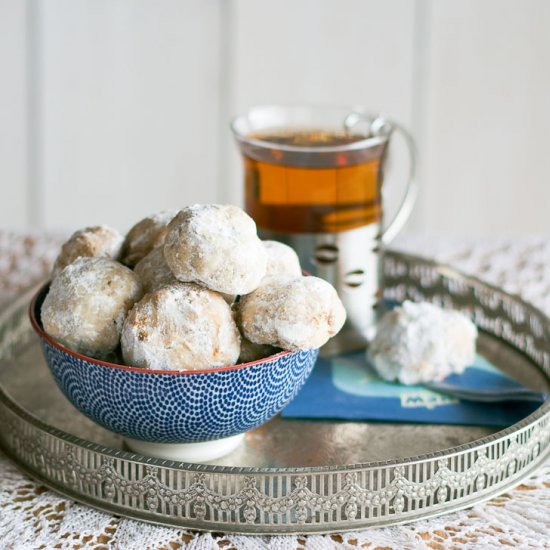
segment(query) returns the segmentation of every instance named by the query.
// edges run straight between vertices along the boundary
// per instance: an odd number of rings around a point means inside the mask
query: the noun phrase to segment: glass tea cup
[[[370,114],[361,108],[264,106],[251,109],[247,114],[234,119],[231,127],[244,161],[245,210],[255,219],[261,238],[276,240],[289,244],[297,251],[303,268],[315,275],[325,279],[335,286],[346,308],[347,314],[346,325],[339,335],[330,342],[326,351],[346,351],[364,347],[373,334],[381,295],[381,250],[399,231],[410,214],[416,195],[414,177],[416,156],[412,138],[402,126],[382,116]],[[384,225],[384,171],[390,139],[397,132],[403,137],[409,153],[409,176],[403,199],[391,222]]]

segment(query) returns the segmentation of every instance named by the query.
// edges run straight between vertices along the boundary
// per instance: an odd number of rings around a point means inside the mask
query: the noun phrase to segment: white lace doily
[[[550,548],[550,461],[542,467],[528,481],[502,496],[468,510],[403,526],[332,535],[254,537],[195,532],[146,524],[100,512],[61,497],[23,475],[10,460],[0,454],[0,549],[26,550],[35,548],[160,549],[172,550],[185,547],[196,549],[270,549],[275,550],[351,548],[390,549],[423,549],[438,550],[476,548],[486,549],[508,547],[527,549]],[[517,293],[550,315],[550,237],[536,236],[509,239],[437,238],[414,236],[398,240],[396,248],[432,257],[475,275],[512,293]],[[18,292],[43,278],[56,254],[59,237],[28,234],[0,233],[0,304],[13,298]]]

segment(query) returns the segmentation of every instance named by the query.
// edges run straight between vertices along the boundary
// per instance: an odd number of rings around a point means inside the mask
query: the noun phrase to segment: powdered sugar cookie
[[[265,277],[285,275],[290,276],[300,276],[302,273],[298,256],[294,250],[289,246],[281,242],[269,240],[261,241],[267,253],[267,260],[266,273]]]
[[[145,296],[141,301],[135,304],[125,320],[121,338],[122,354],[127,365],[157,370],[197,370],[232,365],[236,363],[240,352],[240,335],[233,318],[231,308],[219,294],[194,284],[177,283],[173,285],[165,286]]]
[[[55,262],[52,275],[56,276],[65,267],[70,264],[79,257],[102,257],[106,258],[117,259],[120,254],[123,239],[118,231],[105,225],[98,225],[84,228],[75,232],[62,247],[61,251]]]
[[[248,294],[258,287],[266,271],[267,255],[265,249],[257,235],[255,222],[240,208],[230,205],[196,205],[182,209],[169,225],[164,247],[164,254],[167,262],[174,275],[178,280],[186,282],[195,282],[215,291],[227,294]]]
[[[128,266],[133,267],[155,248],[163,244],[167,231],[167,227],[178,211],[164,210],[155,213],[142,219],[130,229],[125,238],[122,250],[122,262]]]
[[[165,260],[162,245],[153,250],[136,264],[134,271],[140,279],[145,293],[153,292],[162,286],[178,282],[172,273]]]
[[[53,338],[74,351],[94,357],[104,357],[117,348],[125,316],[127,312],[142,295],[142,288],[138,278],[132,271],[114,260],[103,258],[78,258],[59,273],[52,283],[41,309],[41,319],[45,331]]]
[[[345,310],[334,288],[327,282],[316,277],[273,277],[251,294],[242,297],[236,308],[238,313],[237,319],[243,335],[252,342],[259,344],[267,344],[291,351],[302,350],[320,347],[340,330],[344,323],[346,316]]]
[[[466,367],[474,361],[476,349],[477,328],[474,323],[460,312],[442,309],[429,303],[414,303],[406,300],[402,305],[386,313],[378,324],[376,336],[369,346],[368,355],[380,376],[387,380],[400,382],[404,384],[416,384],[442,380],[452,373],[461,374]]]
[[[145,293],[152,292],[163,286],[180,282],[174,276],[167,264],[165,260],[162,246],[156,248],[152,251],[135,266],[134,271],[140,278]],[[235,300],[236,296],[227,294],[219,293],[230,306]]]

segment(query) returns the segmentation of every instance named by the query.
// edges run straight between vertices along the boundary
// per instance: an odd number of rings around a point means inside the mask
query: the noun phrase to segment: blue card
[[[381,380],[366,360],[365,351],[360,351],[329,358],[320,358],[304,387],[297,396],[282,412],[283,417],[294,418],[357,420],[493,426],[508,426],[520,420],[535,410],[540,404],[525,401],[498,403],[482,403],[471,401],[463,401],[418,385],[402,385]],[[502,372],[479,354],[473,365],[469,366],[462,375],[453,375],[455,384],[467,388],[500,387],[507,388],[520,385]]]

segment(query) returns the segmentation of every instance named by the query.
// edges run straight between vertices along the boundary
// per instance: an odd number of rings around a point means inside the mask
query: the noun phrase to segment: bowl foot
[[[240,445],[244,438],[244,433],[229,437],[205,442],[181,443],[160,443],[150,442],[129,438],[124,438],[126,445],[133,451],[146,456],[185,462],[189,462],[193,463],[210,461],[230,453]]]

